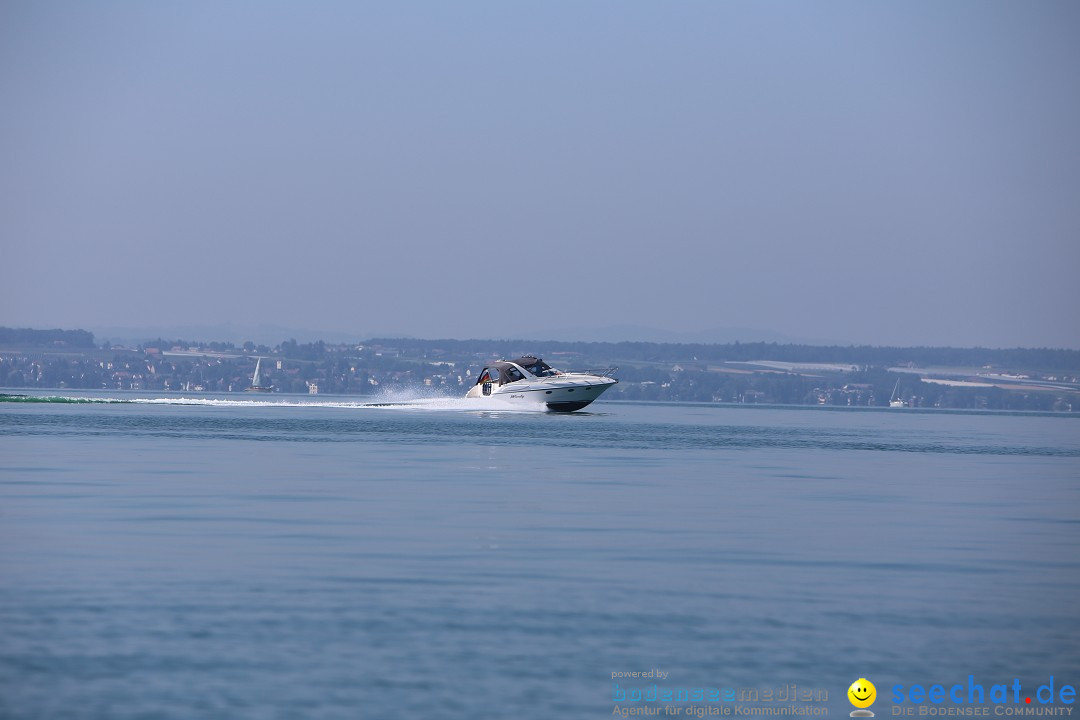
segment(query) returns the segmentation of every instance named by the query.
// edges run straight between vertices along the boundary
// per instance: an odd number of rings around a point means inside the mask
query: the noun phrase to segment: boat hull
[[[574,412],[588,406],[618,381],[600,376],[582,376],[572,379],[564,376],[554,378],[512,383],[492,388],[488,394],[483,393],[483,386],[475,386],[466,396],[470,398],[490,397],[502,401],[533,405],[543,405],[551,412]]]
[[[556,412],[574,412],[580,410],[589,405],[593,401],[589,400],[584,401],[564,402],[554,402],[546,403],[546,406],[549,411]]]
[[[583,409],[597,399],[602,393],[615,384],[612,380],[606,378],[601,381],[596,381],[571,387],[567,386],[545,389],[536,394],[550,412],[572,412]]]

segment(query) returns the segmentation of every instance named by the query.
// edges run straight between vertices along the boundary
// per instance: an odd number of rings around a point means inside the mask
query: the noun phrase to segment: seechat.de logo
[[[850,717],[874,717],[874,713],[868,709],[873,704],[876,699],[876,688],[871,682],[864,678],[858,678],[848,689],[848,698],[851,703],[856,709],[850,713]]]

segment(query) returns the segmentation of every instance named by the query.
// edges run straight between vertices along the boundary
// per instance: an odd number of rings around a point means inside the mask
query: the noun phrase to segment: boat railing
[[[614,379],[614,375],[618,370],[618,366],[611,366],[613,367],[599,368],[574,369],[562,371],[568,373],[581,374],[585,374],[611,378]]]

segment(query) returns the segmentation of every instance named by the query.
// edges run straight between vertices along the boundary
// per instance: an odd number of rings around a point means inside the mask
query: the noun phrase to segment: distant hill
[[[425,356],[439,351],[459,355],[510,357],[523,353],[534,353],[542,356],[571,353],[594,362],[637,363],[675,363],[691,361],[700,363],[747,362],[766,360],[793,363],[836,363],[866,366],[902,366],[1034,369],[1080,372],[1080,350],[1037,348],[996,349],[984,348],[854,346],[754,342],[748,343],[569,342],[563,341],[505,340],[434,340],[407,338],[374,338],[365,342],[401,349],[408,356]]]
[[[686,332],[645,326],[623,324],[599,327],[578,327],[548,328],[528,331],[529,337],[572,342],[640,342],[694,344],[728,344],[738,342],[790,343],[812,345],[845,345],[850,343],[834,338],[818,338],[794,337],[768,329],[744,327],[716,327]]]
[[[426,357],[444,354],[484,358],[532,353],[543,355],[570,354],[595,362],[652,363],[707,363],[769,361],[793,363],[842,363],[863,366],[1001,368],[1080,372],[1080,350],[1044,348],[1008,348],[896,347],[766,342],[674,342],[636,341],[596,342],[556,340],[494,339],[425,339],[402,337],[367,338],[364,343],[394,347],[413,357]],[[163,336],[188,338],[187,344],[240,343],[250,341],[272,348],[284,348],[285,344],[358,344],[361,337],[334,333],[324,334],[269,325],[246,329],[226,325],[211,327],[164,328],[159,331],[128,329],[134,336],[99,335],[105,340],[136,346],[156,341]],[[0,327],[0,346],[36,348],[95,349],[95,334],[85,330],[37,329]]]
[[[94,334],[84,330],[66,330],[56,329],[44,330],[25,328],[16,328],[0,327],[0,346],[45,347],[63,346],[69,348],[94,348]]]
[[[142,344],[160,337],[235,343],[239,345],[249,341],[259,344],[273,346],[287,339],[293,339],[301,343],[321,341],[333,343],[356,342],[364,336],[360,333],[345,333],[296,328],[270,324],[249,325],[229,323],[198,325],[139,327],[113,326],[92,328],[96,336],[113,343],[133,346]]]

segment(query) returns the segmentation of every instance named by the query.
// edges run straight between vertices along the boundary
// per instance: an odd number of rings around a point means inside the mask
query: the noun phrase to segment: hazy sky
[[[0,324],[33,327],[166,326],[228,322],[437,337],[535,337],[547,329],[631,324],[686,331],[735,326],[877,344],[1080,345],[1080,2],[430,2],[44,2],[0,3]]]

